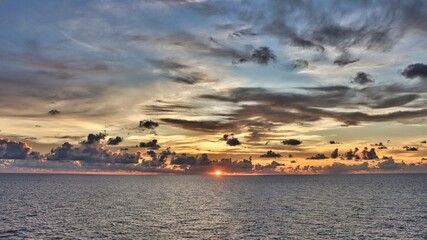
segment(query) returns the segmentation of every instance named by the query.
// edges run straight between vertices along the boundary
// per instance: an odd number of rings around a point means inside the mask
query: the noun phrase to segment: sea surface
[[[198,239],[427,239],[427,174],[375,175],[331,175],[309,176],[122,176],[31,174],[0,174],[0,238],[9,239],[185,239]]]

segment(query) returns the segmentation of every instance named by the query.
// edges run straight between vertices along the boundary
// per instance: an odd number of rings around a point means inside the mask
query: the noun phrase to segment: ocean
[[[210,239],[427,239],[427,174],[359,175],[272,176],[162,176],[61,175],[51,174],[0,174],[0,238],[9,239]]]

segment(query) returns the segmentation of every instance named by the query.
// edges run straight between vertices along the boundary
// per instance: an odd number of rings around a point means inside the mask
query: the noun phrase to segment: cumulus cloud
[[[143,148],[158,149],[162,147],[158,144],[158,143],[157,139],[153,139],[153,140],[146,142],[140,142],[139,147]]]
[[[119,145],[123,140],[123,138],[118,136],[114,138],[109,138],[107,144],[108,145]]]
[[[229,138],[226,142],[227,145],[232,146],[236,146],[241,145],[241,143],[238,139],[233,137],[234,138]]]
[[[276,61],[276,56],[273,52],[269,47],[260,47],[260,48],[253,50],[252,54],[251,55],[251,60],[259,64],[263,64],[265,65],[269,63],[271,61]]]
[[[152,132],[155,133],[155,130],[159,125],[160,124],[151,120],[144,120],[139,122],[139,129],[142,129],[143,131],[147,130]]]
[[[56,161],[73,160],[91,163],[107,163],[136,164],[141,157],[140,153],[135,154],[123,153],[116,153],[104,148],[100,143],[101,140],[105,138],[105,134],[101,133],[97,134],[89,134],[86,140],[82,141],[79,146],[75,147],[71,143],[66,142],[61,145],[57,147],[52,149],[50,153],[46,155],[46,159],[50,161]]]
[[[363,72],[358,72],[355,77],[353,77],[351,82],[354,83],[362,85],[366,85],[365,84],[374,82],[374,81],[371,77],[371,75]]]
[[[19,142],[13,141],[6,139],[0,138],[0,159],[25,159],[29,158],[32,148],[25,143],[23,142]]]
[[[83,145],[97,145],[101,142],[100,141],[105,139],[107,135],[104,133],[101,132],[96,134],[91,133],[87,136],[87,140],[84,140],[80,143]]]
[[[264,154],[260,155],[260,157],[265,158],[277,158],[281,157],[281,155],[272,151],[273,150],[269,150]]]
[[[402,72],[401,74],[407,78],[413,79],[414,78],[418,77],[423,78],[427,78],[427,65],[422,63],[415,63],[417,64],[412,64],[407,66]]]

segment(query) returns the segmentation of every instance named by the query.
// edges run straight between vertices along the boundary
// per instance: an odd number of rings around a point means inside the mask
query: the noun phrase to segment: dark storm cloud
[[[412,64],[407,66],[403,71],[401,74],[407,78],[411,78],[410,79],[418,77],[423,78],[427,78],[427,65],[422,63],[415,63],[417,64]]]
[[[162,147],[158,144],[158,143],[157,139],[153,139],[153,140],[146,142],[140,142],[139,147],[144,148],[154,149],[158,149]]]
[[[283,141],[282,140],[282,144],[287,145],[292,145],[294,146],[302,144],[302,141],[295,139],[288,139]]]
[[[272,151],[273,150],[270,150],[268,151],[264,154],[260,155],[261,158],[276,158],[281,157],[281,155]]]
[[[19,142],[13,141],[6,139],[0,138],[0,159],[26,159],[31,155],[29,155],[32,149],[32,148],[25,143],[23,142]]]
[[[57,115],[59,115],[61,112],[58,110],[55,109],[51,110],[47,113],[52,116]]]
[[[374,81],[371,76],[371,75],[364,72],[358,72],[355,77],[353,77],[351,82],[354,83],[362,85],[366,85],[365,84],[374,82]]]
[[[123,140],[123,138],[118,136],[114,138],[109,138],[107,142],[107,145],[119,145]]]

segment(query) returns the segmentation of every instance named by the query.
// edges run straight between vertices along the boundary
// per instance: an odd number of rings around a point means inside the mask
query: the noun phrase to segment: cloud
[[[46,159],[50,161],[63,161],[70,160],[86,162],[93,163],[113,164],[117,163],[126,164],[134,164],[138,163],[138,160],[142,157],[139,153],[135,154],[123,153],[116,153],[104,148],[100,143],[101,139],[105,139],[105,134],[100,133],[98,134],[89,134],[86,140],[81,142],[79,146],[75,147],[71,143],[66,142],[61,145],[57,147],[52,149],[50,153],[46,155]]]
[[[388,98],[383,99],[372,105],[370,106],[373,108],[386,108],[403,106],[421,97],[417,94],[407,94],[405,95],[404,95]]]
[[[349,53],[345,52],[344,52],[334,61],[334,65],[335,64],[341,67],[345,66],[352,63],[358,62],[361,59],[357,58],[353,58]]]
[[[351,82],[354,83],[362,85],[366,85],[365,84],[374,82],[374,81],[371,77],[371,75],[363,72],[358,72],[355,77],[353,77]]]
[[[140,128],[144,130],[153,130],[159,126],[159,123],[155,122],[151,120],[144,120],[139,122],[139,128]]]
[[[47,113],[52,116],[57,115],[59,115],[61,112],[58,110],[55,109],[51,110]]]
[[[274,63],[277,59],[277,57],[272,50],[268,47],[264,46],[265,47],[260,47],[256,49],[253,49],[249,57],[239,57],[232,61],[233,64],[241,64],[249,61],[262,65],[266,65],[273,61]]]
[[[273,150],[269,150],[264,154],[260,155],[260,157],[265,158],[276,158],[281,157],[281,155],[272,151]]]
[[[307,158],[307,159],[316,160],[328,159],[328,157],[324,154],[319,154],[319,153],[315,155]]]
[[[162,146],[158,145],[158,141],[155,139],[152,140],[148,142],[140,142],[139,147],[144,148],[157,149],[162,148],[160,147]]]
[[[423,78],[427,78],[427,65],[422,63],[415,63],[417,64],[412,64],[407,66],[402,72],[401,74],[407,78],[412,79],[418,77]]]
[[[291,40],[291,45],[303,48],[313,48],[320,52],[324,52],[325,50],[325,49],[322,45],[316,44],[313,42],[309,40],[304,39],[299,37],[293,37]]]
[[[267,65],[270,61],[276,61],[276,56],[273,52],[269,47],[260,47],[260,48],[253,50],[252,54],[251,55],[251,60],[259,64]]]
[[[29,158],[32,148],[25,143],[23,142],[19,142],[13,141],[6,139],[0,138],[0,159],[25,159]]]
[[[87,137],[87,140],[84,140],[80,143],[83,145],[96,145],[100,144],[100,141],[105,139],[107,135],[105,134],[107,133],[103,133],[99,132],[101,133],[95,134],[90,133]]]
[[[162,118],[161,121],[167,123],[186,129],[196,131],[202,131],[215,132],[230,129],[232,130],[234,128],[234,124],[227,123],[225,122],[208,120],[204,121],[200,121],[186,120],[180,119]]]
[[[241,143],[238,139],[233,137],[234,138],[229,138],[226,142],[227,145],[232,146],[236,146],[241,145]]]
[[[123,140],[123,138],[118,136],[115,138],[109,138],[107,144],[108,145],[119,145]]]
[[[168,59],[159,60],[153,59],[148,59],[147,61],[154,67],[167,70],[177,70],[190,68],[190,66],[185,64],[180,63],[176,61]]]
[[[229,34],[229,36],[233,38],[240,37],[253,37],[258,35],[258,34],[254,32],[251,28],[244,28],[242,29],[236,30]]]
[[[302,141],[295,139],[288,139],[281,142],[285,145],[292,145],[294,146],[299,145],[303,142]]]
[[[307,60],[301,59],[297,59],[293,61],[292,66],[293,69],[299,69],[297,68],[301,69],[308,68],[309,66],[309,62]]]

